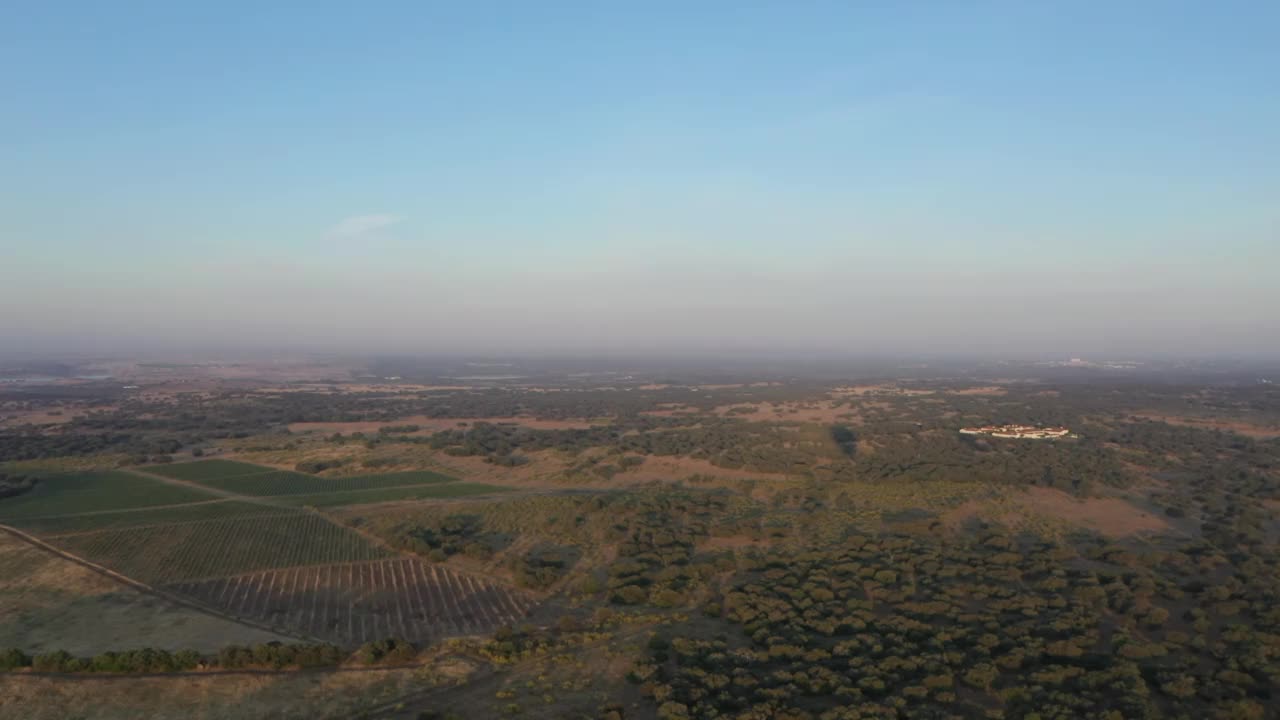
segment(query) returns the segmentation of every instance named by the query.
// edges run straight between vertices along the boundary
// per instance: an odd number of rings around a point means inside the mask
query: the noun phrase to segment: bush
[[[345,459],[336,459],[332,460],[309,460],[298,462],[295,466],[296,471],[311,474],[317,474],[329,469],[337,468],[342,466],[347,463]]]
[[[35,656],[32,661],[31,666],[36,672],[69,672],[71,667],[78,664],[75,658],[65,651],[60,650]]]
[[[16,648],[9,648],[0,653],[0,671],[6,671],[29,667],[32,665],[32,658]]]
[[[417,650],[413,644],[406,641],[394,638],[389,638],[385,640],[364,643],[357,652],[357,656],[362,663],[370,665],[382,662],[394,664],[401,664],[410,662],[417,656]]]
[[[36,478],[32,477],[17,475],[9,475],[4,473],[0,473],[0,498],[11,497],[27,492],[34,488],[38,481]]]

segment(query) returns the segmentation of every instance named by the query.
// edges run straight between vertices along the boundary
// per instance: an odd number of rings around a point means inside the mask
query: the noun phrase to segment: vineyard
[[[288,568],[171,585],[167,588],[232,614],[312,637],[352,645],[393,636],[421,642],[457,635],[488,633],[501,625],[515,623],[532,607],[532,600],[525,594],[490,581],[411,558],[399,558],[368,562]]]
[[[142,508],[84,514],[56,515],[3,521],[28,532],[45,535],[58,535],[114,529],[132,528],[267,514],[280,514],[287,511],[277,507],[241,501],[212,499],[200,502],[156,508]]]
[[[50,476],[42,479],[30,492],[5,500],[0,506],[0,522],[57,515],[109,511],[205,501],[217,498],[196,489],[171,484],[125,471],[99,471]]]
[[[357,532],[301,507],[327,507],[423,498],[451,498],[502,492],[506,488],[462,481],[427,470],[329,478],[221,459],[144,467],[140,472],[112,471],[67,473],[44,478],[33,491],[0,503],[0,521],[35,534],[64,551],[141,582],[187,596],[211,608],[302,636],[355,645],[391,635],[423,642],[455,635],[485,633],[523,617],[533,604],[529,595],[503,585],[409,557],[401,557]]]
[[[68,551],[126,575],[151,584],[170,583],[296,566],[354,562],[387,557],[389,553],[355,533],[314,514],[286,513],[281,515],[240,517],[53,536],[50,541]]]
[[[147,467],[147,471],[173,478],[196,483],[221,491],[256,497],[265,497],[349,492],[455,483],[456,478],[429,471],[412,471],[330,478],[224,460],[209,460],[173,465]]]

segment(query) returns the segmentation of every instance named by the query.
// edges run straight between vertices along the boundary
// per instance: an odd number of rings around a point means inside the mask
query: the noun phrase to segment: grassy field
[[[510,488],[480,483],[453,482],[446,484],[403,487],[376,488],[361,490],[340,491],[310,495],[293,495],[279,498],[277,500],[301,507],[305,506],[318,507],[333,507],[415,499],[452,498],[506,492]]]
[[[266,505],[230,500],[213,500],[177,506],[149,509],[135,509],[87,514],[18,519],[9,521],[11,525],[39,535],[55,535],[113,529],[118,529],[228,518],[288,513],[290,511]]]
[[[59,547],[124,574],[151,584],[163,584],[277,568],[380,559],[391,554],[352,531],[309,513],[299,513],[286,515],[223,519],[66,535],[51,539]]]
[[[148,466],[147,471],[193,482],[222,491],[257,497],[298,495],[312,495],[324,493],[361,491],[402,486],[435,485],[456,482],[456,478],[430,471],[412,471],[339,477],[324,477],[225,460],[209,460],[166,466]]]
[[[0,500],[0,522],[48,516],[107,511],[206,501],[216,497],[195,489],[178,486],[124,471],[101,471],[97,472],[82,472],[51,476],[44,479],[31,491],[15,497]]]

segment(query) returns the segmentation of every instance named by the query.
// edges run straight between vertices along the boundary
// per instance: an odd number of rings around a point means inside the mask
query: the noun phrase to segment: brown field
[[[256,622],[349,646],[390,636],[426,643],[453,636],[491,633],[497,627],[519,621],[534,605],[531,596],[496,582],[411,558],[263,571],[223,578],[169,585],[166,589],[195,598],[201,603]]]
[[[898,396],[918,396],[936,394],[933,390],[903,388],[893,384],[877,384],[873,385],[859,385],[839,387],[832,390],[831,394],[835,396],[864,396],[868,395],[875,396],[879,395]]]
[[[1007,389],[999,386],[984,386],[982,387],[976,387],[945,391],[945,394],[964,396],[999,396],[1007,394]]]
[[[1174,425],[1212,430],[1220,430],[1234,433],[1257,439],[1268,439],[1280,437],[1280,426],[1271,426],[1218,418],[1208,418],[1166,415],[1154,412],[1137,412],[1132,416]]]
[[[254,643],[289,639],[235,623],[143,593],[75,563],[35,547],[6,533],[0,533],[0,647],[19,647],[29,652],[63,649],[76,654],[88,655],[108,650],[148,647],[176,650],[188,648],[210,652],[232,643]]]

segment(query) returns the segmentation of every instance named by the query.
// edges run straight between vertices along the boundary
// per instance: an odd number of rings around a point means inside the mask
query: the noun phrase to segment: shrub
[[[16,648],[9,648],[0,653],[0,671],[7,671],[32,666],[32,658]]]

